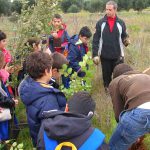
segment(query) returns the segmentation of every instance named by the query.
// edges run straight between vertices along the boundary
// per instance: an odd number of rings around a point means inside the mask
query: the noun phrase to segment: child
[[[27,54],[28,52],[27,56],[28,55],[32,52],[41,51],[41,49],[40,40],[36,38],[32,37],[34,38],[27,39],[29,40],[25,43],[25,45],[27,48]],[[18,78],[17,76],[18,81],[22,81],[27,74],[26,70],[25,59],[23,62],[23,67],[22,68],[18,73]]]
[[[9,121],[7,121],[11,119],[11,115],[10,110],[15,106],[15,102],[17,104],[18,102],[19,101],[12,98],[11,97],[7,89],[4,84],[2,79],[0,75],[0,141],[8,140],[9,138]],[[1,51],[0,53],[0,69],[3,68],[3,67],[5,63],[5,58],[3,53]]]
[[[72,147],[72,149],[77,150],[77,149],[82,150],[106,150],[108,149],[106,144],[104,143],[105,135],[98,129],[93,128],[91,124],[91,119],[93,115],[95,108],[95,103],[91,96],[88,92],[83,91],[81,92],[75,93],[68,102],[68,109],[67,107],[68,112],[53,111],[45,112],[43,114],[44,119],[41,126],[38,137],[37,148],[39,150],[47,150],[49,149],[54,150],[63,146],[63,150],[67,150]]]
[[[19,86],[19,94],[21,99],[25,105],[26,106],[28,125],[29,123],[30,134],[32,138],[33,144],[35,147],[37,142],[37,137],[40,127],[41,124],[43,111],[56,110],[63,110],[65,109],[66,101],[64,94],[57,89],[53,88],[49,83],[50,80],[52,76],[52,65],[53,61],[51,56],[49,54],[39,51],[41,52],[34,52],[29,55],[26,60],[26,69],[29,76],[24,79]]]
[[[7,49],[6,51],[6,45],[7,43],[6,38],[7,38],[6,34],[2,31],[0,29],[0,50],[4,55],[4,64],[2,69],[1,67],[0,74],[1,78],[3,81],[5,83],[9,77],[9,73],[12,73],[13,69],[13,66],[9,66],[9,65],[12,60],[12,58],[10,53]]]
[[[75,35],[72,37],[68,46],[69,51],[67,59],[69,60],[69,65],[73,70],[73,71],[77,72],[79,77],[81,77],[85,76],[85,72],[82,71],[82,69],[79,64],[80,61],[83,61],[83,57],[86,53],[87,55],[88,50],[88,46],[87,45],[89,40],[92,35],[91,31],[90,30],[87,26],[83,27],[82,27],[79,33],[79,35]]]
[[[62,79],[62,84],[63,82],[64,86],[66,86],[66,82],[65,81],[67,80],[64,81],[62,76],[59,71],[59,69],[62,69],[63,64],[69,65],[68,64],[68,62],[64,55],[57,52],[55,52],[51,54],[52,58],[53,58],[52,73],[52,77],[50,81],[50,83],[53,87],[58,88],[59,88],[60,79]]]
[[[52,31],[50,36],[49,37],[48,43],[49,45],[49,49],[50,49],[52,53],[56,51],[65,55],[67,55],[66,52],[65,48],[68,43],[70,39],[70,38],[66,30],[66,26],[67,25],[63,24],[61,15],[57,14],[55,14],[52,19],[52,22],[51,22],[53,30]]]

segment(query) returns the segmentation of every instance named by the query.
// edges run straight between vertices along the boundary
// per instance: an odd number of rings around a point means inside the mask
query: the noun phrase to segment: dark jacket
[[[115,59],[120,57],[120,56],[124,57],[123,45],[123,41],[127,38],[126,27],[124,21],[119,18],[116,15],[116,21],[114,25],[113,31],[111,33],[110,30],[109,25],[107,20],[107,16],[103,16],[105,17],[101,19],[97,22],[96,27],[96,31],[93,37],[93,42],[92,47],[93,53],[93,57],[100,55],[102,58],[109,59]]]
[[[46,112],[43,114],[45,119],[43,120],[38,137],[38,139],[37,146],[38,150],[44,150],[48,147],[45,147],[45,140],[44,133],[49,138],[56,141],[58,144],[63,142],[65,141],[73,143],[77,148],[78,150],[82,145],[83,147],[84,142],[86,142],[89,137],[90,137],[94,130],[91,126],[91,116],[86,116],[78,114],[69,113],[59,112],[61,111],[58,111],[54,112],[50,112],[46,113]],[[100,137],[96,139],[93,138],[93,140],[97,140],[98,141],[97,150],[101,150],[100,149],[105,137],[103,133],[100,130],[99,132],[101,133],[101,137]],[[63,150],[70,150],[70,148],[66,148],[63,148]],[[92,149],[92,147],[91,145],[90,150],[94,150],[96,149]]]
[[[58,50],[56,50],[57,48],[58,47],[56,46],[63,48],[61,49],[63,53],[63,49],[64,51],[66,45],[67,45],[70,40],[70,38],[68,34],[66,29],[66,25],[64,24],[63,23],[63,28],[61,29],[57,32],[58,36],[58,39],[55,39],[58,41],[57,45],[56,44],[55,46],[55,41],[53,40],[55,40],[53,36],[51,34],[49,37],[49,49],[50,49],[52,53]],[[58,46],[58,45],[61,44],[59,45],[61,46]]]
[[[2,82],[0,80],[0,107],[5,108],[10,108],[10,109],[14,107],[15,106],[15,102],[14,101],[10,95],[8,90]]]
[[[130,110],[137,107],[142,104],[146,102],[150,102],[150,76],[145,74],[139,73],[134,71],[130,71],[123,75],[118,76],[118,77],[113,80],[112,81],[109,86],[109,89],[112,100],[115,116],[117,122],[119,121],[119,117],[120,113],[124,110]]]
[[[69,65],[73,70],[73,71],[77,72],[81,69],[81,65],[80,67],[79,62],[83,61],[83,57],[86,53],[87,55],[88,49],[88,47],[82,43],[79,43],[78,45],[79,37],[78,35],[74,35],[71,39],[69,44],[68,47],[69,51],[67,59],[69,60]]]
[[[36,145],[37,137],[41,123],[43,110],[44,111],[53,110],[64,110],[65,108],[66,103],[66,99],[63,93],[59,91],[60,90],[54,88],[48,84],[44,84],[34,81],[32,78],[28,77],[21,82],[21,83],[19,87],[19,94],[21,99],[25,105],[26,106],[27,118],[30,130],[31,138],[32,136],[34,146]]]

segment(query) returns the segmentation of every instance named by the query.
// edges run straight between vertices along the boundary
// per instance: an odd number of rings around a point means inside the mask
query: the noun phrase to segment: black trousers
[[[104,87],[108,87],[110,82],[111,82],[112,78],[112,74],[114,69],[116,65],[124,62],[124,61],[123,57],[122,57],[115,59],[107,59],[100,57],[101,61],[102,72],[103,80]]]

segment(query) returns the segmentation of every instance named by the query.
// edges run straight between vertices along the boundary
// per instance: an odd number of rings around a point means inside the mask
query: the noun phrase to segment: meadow
[[[150,10],[146,10],[139,14],[138,13],[134,11],[124,12],[119,12],[118,15],[121,18],[126,22],[127,30],[130,37],[131,43],[130,47],[125,48],[125,62],[126,62],[136,69],[140,71],[142,71],[148,67],[150,67]],[[100,65],[98,66],[94,66],[94,76],[92,80],[92,95],[96,102],[96,109],[95,116],[93,119],[93,125],[96,127],[100,128],[106,135],[106,141],[108,142],[111,135],[116,126],[116,122],[114,118],[113,110],[110,96],[105,94],[103,87],[102,80],[101,71],[101,67]],[[94,14],[82,12],[81,13],[73,14],[64,14],[63,17],[64,22],[67,24],[67,28],[70,35],[72,35],[77,34],[82,26],[89,26],[93,33],[94,33],[95,29],[95,25],[98,20],[105,14],[101,13],[94,13]],[[1,18],[0,21],[0,29],[6,32],[8,36],[8,38],[10,41],[12,36],[15,36],[15,32],[13,32],[13,31],[16,26],[15,24],[11,22],[6,18]],[[27,128],[20,130],[20,134],[18,139],[18,143],[23,142],[24,144],[24,149],[27,150],[31,150],[32,146],[28,130],[28,128]],[[22,103],[20,101],[19,106],[16,110],[18,117],[21,122],[26,122],[26,116],[24,107]],[[145,140],[145,144],[147,148],[147,150],[150,150],[150,136],[148,135]],[[91,48],[91,44],[90,42],[90,46]],[[9,50],[13,51],[12,49]]]

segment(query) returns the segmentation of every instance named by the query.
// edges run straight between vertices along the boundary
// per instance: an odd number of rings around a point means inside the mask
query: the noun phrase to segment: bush
[[[70,6],[67,11],[69,13],[75,13],[80,12],[80,8],[76,5],[74,4]]]

